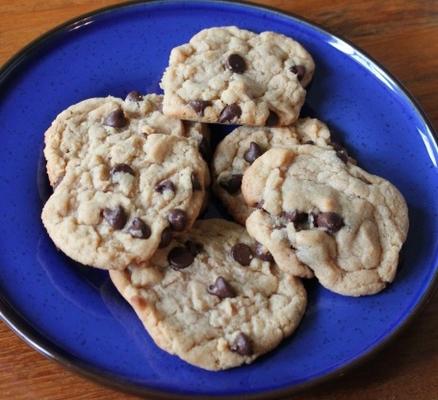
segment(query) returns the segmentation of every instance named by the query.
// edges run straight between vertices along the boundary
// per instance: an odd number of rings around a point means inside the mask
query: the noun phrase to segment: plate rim
[[[201,398],[228,399],[241,399],[242,395],[223,395],[191,393],[192,392],[179,393],[156,389],[136,384],[116,374],[108,373],[91,365],[63,349],[41,334],[10,304],[4,294],[0,292],[0,318],[21,340],[47,358],[56,361],[67,369],[101,384],[129,393],[160,399],[171,400]],[[438,268],[432,274],[426,287],[407,316],[385,337],[376,344],[371,346],[355,359],[320,376],[299,384],[278,389],[262,391],[243,395],[246,399],[274,399],[285,396],[291,395],[340,377],[364,364],[374,357],[385,347],[396,339],[411,325],[413,320],[417,317],[438,290]],[[427,136],[432,142],[436,149],[438,145],[437,134],[432,123],[417,100],[401,81],[390,72],[378,61],[361,48],[341,35],[335,34],[320,25],[292,12],[287,12],[271,6],[263,5],[243,0],[193,0],[193,3],[220,4],[236,5],[240,7],[270,12],[306,25],[352,47],[359,54],[369,60],[383,72],[386,78],[394,84],[421,118],[428,129]],[[134,7],[141,4],[156,3],[169,3],[162,0],[131,0],[100,8],[94,10],[69,19],[38,36],[9,58],[0,68],[0,87],[4,85],[10,76],[20,64],[31,58],[34,52],[46,44],[46,40],[50,40],[61,34],[65,33],[82,24],[86,19],[107,14],[119,9]]]

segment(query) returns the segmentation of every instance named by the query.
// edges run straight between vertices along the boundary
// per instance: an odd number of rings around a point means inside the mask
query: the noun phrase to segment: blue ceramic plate
[[[414,314],[430,292],[437,275],[438,203],[437,145],[425,117],[399,83],[367,56],[348,43],[300,19],[259,7],[234,3],[202,1],[157,1],[121,6],[100,11],[68,23],[40,38],[12,59],[0,73],[0,266],[1,313],[4,320],[25,340],[40,351],[88,375],[110,384],[153,396],[234,395],[276,395],[289,393],[341,373],[388,342]],[[314,282],[307,283],[310,301],[307,313],[298,331],[277,349],[251,365],[223,372],[212,373],[195,368],[160,350],[155,346],[130,308],[115,291],[105,272],[78,266],[57,251],[45,232],[40,221],[41,208],[49,193],[42,154],[43,133],[57,114],[66,107],[85,98],[111,95],[122,96],[133,89],[149,92],[159,91],[158,84],[172,48],[189,40],[192,35],[203,28],[234,24],[254,31],[273,30],[298,39],[314,56],[318,69],[308,94],[305,112],[326,121],[365,169],[389,179],[402,191],[409,205],[411,226],[397,280],[379,295],[355,299],[329,293]],[[222,134],[220,127],[215,129],[217,138]]]

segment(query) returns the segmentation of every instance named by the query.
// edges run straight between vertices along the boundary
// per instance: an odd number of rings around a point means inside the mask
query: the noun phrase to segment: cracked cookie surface
[[[255,33],[232,26],[205,29],[196,34],[189,42],[173,49],[170,55],[169,64],[162,78],[161,85],[164,91],[163,111],[167,115],[190,120],[214,123],[228,123],[259,126],[287,126],[296,121],[304,101],[306,92],[304,88],[311,80],[314,70],[314,63],[312,57],[298,42],[284,35],[272,32]]]
[[[357,296],[377,293],[395,278],[398,262],[399,252],[406,238],[409,223],[407,206],[401,193],[387,180],[368,173],[349,162],[344,163],[333,149],[302,145],[290,150],[277,148],[270,150],[257,159],[245,172],[242,184],[242,192],[249,205],[263,202],[262,208],[255,211],[248,217],[246,224],[249,234],[264,245],[272,254],[279,267],[287,271],[295,264],[304,264],[311,268],[321,284],[330,290],[344,295]]]
[[[50,183],[52,187],[56,186],[64,176],[68,162],[73,159],[80,159],[94,146],[99,146],[105,134],[118,134],[122,137],[130,136],[130,132],[137,132],[146,135],[157,133],[174,135],[191,139],[200,147],[201,152],[208,153],[209,135],[208,129],[204,124],[181,121],[175,118],[164,116],[161,111],[162,103],[162,96],[154,94],[142,95],[136,92],[130,92],[125,100],[111,96],[103,98],[93,98],[82,101],[69,107],[58,115],[46,132],[44,153],[47,163],[47,171]]]
[[[180,232],[190,228],[203,206],[208,168],[192,141],[175,135],[155,134],[144,135],[141,131],[131,129],[121,132],[111,132],[101,129],[92,148],[81,152],[81,158],[73,158],[68,162],[64,176],[43,208],[42,219],[47,232],[58,248],[71,258],[83,264],[104,269],[124,269],[127,265],[145,261],[153,254],[160,244],[164,245],[170,240],[173,232]]]
[[[222,219],[198,220],[191,230],[175,239],[165,248],[158,250],[144,266],[129,267],[124,271],[110,271],[111,279],[124,298],[130,303],[157,345],[164,350],[192,364],[208,370],[221,370],[252,362],[258,356],[272,349],[296,329],[304,313],[307,301],[305,290],[299,279],[283,272],[272,262],[261,260],[270,258],[268,254],[260,251],[255,242],[240,225]]]
[[[238,127],[224,138],[217,147],[212,162],[212,170],[213,190],[225,206],[227,210],[236,221],[243,225],[253,209],[247,206],[241,193],[240,183],[245,170],[261,155],[272,147],[281,147],[288,148],[304,143],[312,142],[316,145],[325,146],[330,143],[330,132],[326,125],[317,119],[307,118],[298,120],[296,124],[289,127],[278,128],[260,127]]]

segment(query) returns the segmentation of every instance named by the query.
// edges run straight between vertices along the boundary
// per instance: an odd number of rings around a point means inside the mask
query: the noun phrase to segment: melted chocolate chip
[[[234,352],[238,353],[240,355],[245,356],[249,356],[253,354],[253,350],[251,340],[243,333],[239,333],[236,337],[230,349]]]
[[[270,110],[268,117],[265,123],[266,125],[270,127],[275,126],[277,125],[279,121],[279,117],[278,116],[274,111]]]
[[[229,194],[233,195],[237,194],[240,190],[242,181],[242,174],[232,174],[228,179],[222,180],[219,183],[220,186],[226,190]]]
[[[234,245],[231,250],[231,254],[235,261],[236,261],[243,266],[248,266],[253,258],[253,253],[250,247],[247,245],[243,243],[239,243],[235,245]]]
[[[306,140],[308,141],[304,142],[304,144],[311,145],[315,145],[315,142],[312,140]]]
[[[105,208],[103,211],[103,216],[107,223],[113,227],[113,229],[118,230],[122,229],[126,223],[127,219],[127,215],[123,208],[121,206],[117,206],[115,209]]]
[[[212,103],[211,101],[199,100],[193,100],[189,102],[189,104],[198,115],[203,116],[205,108],[206,108],[212,105]]]
[[[314,217],[314,222],[315,226],[327,229],[331,233],[335,233],[341,229],[344,225],[343,218],[338,214],[334,212],[321,212]]]
[[[126,173],[130,174],[134,176],[135,174],[134,170],[128,165],[126,164],[116,164],[116,165],[112,167],[110,172],[111,176],[115,175],[117,173]]]
[[[118,108],[117,110],[113,111],[104,119],[103,124],[107,126],[110,126],[116,128],[121,128],[127,125],[128,121],[125,116],[122,110],[123,109]]]
[[[159,248],[163,248],[168,246],[170,243],[172,239],[173,235],[170,227],[167,227],[162,231],[161,236],[160,242],[159,244]]]
[[[282,212],[281,216],[287,220],[289,222],[295,223],[294,224],[294,226],[298,226],[297,225],[306,223],[308,219],[308,214],[304,212],[300,212],[296,210],[295,210],[291,212]]]
[[[186,228],[187,222],[187,216],[186,212],[180,209],[175,209],[171,210],[168,216],[168,220],[173,230],[178,232],[182,231]]]
[[[264,247],[261,243],[257,243],[255,250],[256,257],[262,260],[263,261],[274,262],[274,260],[270,252],[265,249]]]
[[[239,54],[233,53],[228,57],[227,62],[227,66],[231,71],[235,73],[242,74],[245,72],[246,68],[246,63],[244,59]]]
[[[151,235],[151,230],[149,226],[141,219],[137,217],[132,220],[132,221],[129,227],[128,228],[128,232],[132,237],[142,239],[146,239],[150,237]]]
[[[221,299],[229,297],[231,298],[236,296],[236,293],[233,287],[221,276],[219,276],[216,280],[214,284],[208,286],[207,291],[208,293],[216,296],[220,298]]]
[[[202,187],[199,180],[198,176],[194,173],[193,172],[191,176],[192,190],[194,191],[198,191],[202,190]]]
[[[161,193],[161,195],[164,191],[168,190],[174,192],[175,192],[175,186],[172,181],[168,180],[166,180],[159,182],[155,187],[155,191]]]
[[[304,66],[300,65],[294,65],[290,67],[290,71],[295,74],[296,74],[299,81],[301,81],[304,77],[306,70]]]
[[[244,154],[244,158],[247,162],[251,164],[259,157],[263,154],[263,151],[257,143],[253,142],[251,142],[249,148]]]
[[[240,117],[242,112],[240,106],[235,103],[234,103],[224,107],[219,117],[219,123],[235,122]]]
[[[143,98],[141,94],[137,91],[136,92],[135,90],[128,93],[125,99],[125,101],[132,101],[137,102],[142,100]]]
[[[194,260],[194,256],[184,247],[173,247],[168,254],[168,261],[174,269],[182,269],[187,267],[191,264],[192,264]]]
[[[203,246],[202,244],[191,240],[187,240],[185,243],[186,248],[190,251],[191,254],[195,257],[200,253],[203,251]]]

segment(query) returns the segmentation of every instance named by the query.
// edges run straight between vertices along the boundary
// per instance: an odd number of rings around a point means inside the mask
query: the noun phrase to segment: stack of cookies
[[[192,364],[210,370],[220,370],[251,362],[260,355],[274,348],[298,326],[306,307],[306,293],[300,278],[316,278],[324,287],[342,295],[357,296],[377,293],[395,278],[400,250],[408,230],[407,206],[401,194],[390,182],[362,170],[342,147],[332,142],[329,128],[319,120],[299,117],[314,70],[314,61],[308,52],[294,39],[272,32],[254,33],[233,27],[203,29],[187,43],[172,50],[169,63],[161,82],[165,95],[129,93],[125,100],[113,97],[88,99],[72,106],[60,113],[45,134],[45,154],[49,179],[54,191],[42,210],[42,221],[55,245],[69,257],[88,266],[109,270],[114,285],[131,305],[158,346]],[[207,205],[209,185],[235,222],[219,219],[196,220]],[[208,157],[210,138],[207,123],[239,124],[216,148],[210,166]]]

